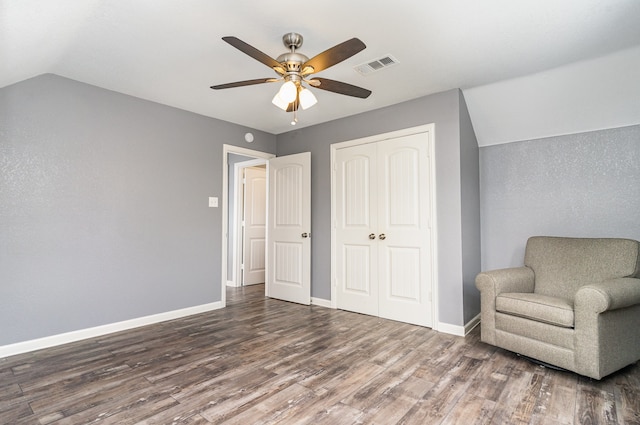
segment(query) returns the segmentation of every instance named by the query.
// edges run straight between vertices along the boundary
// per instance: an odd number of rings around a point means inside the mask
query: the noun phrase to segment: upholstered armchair
[[[476,277],[476,285],[481,293],[481,341],[592,378],[599,379],[640,359],[640,244],[636,240],[607,238],[569,238],[536,236],[527,241],[524,260],[524,266],[483,272]]]

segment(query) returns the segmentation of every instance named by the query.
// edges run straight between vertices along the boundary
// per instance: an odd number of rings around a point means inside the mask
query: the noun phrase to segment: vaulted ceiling
[[[366,100],[315,89],[318,105],[299,113],[299,128],[371,110],[453,88],[463,89],[480,145],[589,129],[605,112],[612,118],[594,127],[640,124],[640,0],[461,0],[441,1],[397,0],[388,2],[323,0],[316,2],[283,3],[254,0],[142,0],[124,1],[102,0],[0,0],[0,88],[43,73],[52,73],[112,90],[276,134],[292,130],[290,116],[270,103],[280,84],[272,83],[215,91],[208,88],[214,84],[276,76],[272,70],[221,40],[223,36],[234,35],[274,58],[287,51],[281,40],[284,33],[299,32],[305,39],[300,51],[310,57],[352,37],[359,37],[368,48],[317,75],[373,90]],[[399,64],[362,76],[354,67],[391,54]],[[564,112],[570,128],[563,124],[538,132],[526,130],[532,121],[545,122],[545,113],[562,122]],[[590,124],[583,122],[585,101]]]

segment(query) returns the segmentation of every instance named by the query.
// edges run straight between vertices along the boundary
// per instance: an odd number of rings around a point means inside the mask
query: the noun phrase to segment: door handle
[[[381,240],[385,240],[386,239],[386,235],[383,233],[379,235],[379,239]]]
[[[302,233],[301,236],[302,238],[306,238],[310,237],[310,234],[306,232]]]
[[[370,239],[372,240],[376,238],[376,235],[374,233],[370,233],[372,234],[369,234],[369,239]]]

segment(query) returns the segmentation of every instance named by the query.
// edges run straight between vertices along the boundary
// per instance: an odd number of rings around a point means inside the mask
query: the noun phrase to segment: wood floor
[[[220,310],[0,360],[0,424],[207,424],[211,423],[252,424],[640,424],[640,364],[632,365],[600,382],[538,366],[511,353],[480,343],[478,328],[465,338],[438,333],[426,328],[315,306],[308,307],[265,298],[263,285],[228,290],[227,308]]]

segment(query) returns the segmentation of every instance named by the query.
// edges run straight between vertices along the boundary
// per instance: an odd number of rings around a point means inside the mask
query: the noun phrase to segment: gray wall
[[[0,345],[8,344],[213,302],[221,300],[221,208],[207,208],[208,196],[222,196],[222,144],[244,144],[243,135],[250,130],[256,135],[252,149],[275,152],[275,136],[48,74],[0,89],[0,322],[2,326]]]
[[[464,323],[467,323],[480,313],[480,294],[475,285],[475,278],[481,268],[480,195],[479,168],[479,150],[477,141],[463,94],[461,91],[459,95],[460,109],[460,144],[461,148],[460,159],[461,185],[460,191],[461,195],[462,256],[463,290],[464,316]]]
[[[330,299],[331,284],[330,257],[331,252],[330,231],[331,206],[330,167],[330,144],[431,123],[435,123],[436,181],[438,240],[439,321],[455,325],[464,325],[464,318],[479,310],[479,305],[469,305],[469,315],[463,311],[463,242],[473,242],[480,237],[463,235],[461,226],[462,214],[461,183],[478,185],[478,176],[473,177],[473,169],[461,174],[461,130],[465,136],[465,163],[475,154],[467,152],[472,143],[470,120],[466,117],[464,123],[460,124],[460,102],[462,96],[459,90],[451,90],[411,101],[334,121],[289,132],[277,136],[277,155],[283,155],[310,151],[312,160],[312,297]],[[469,220],[464,232],[480,234],[479,225],[473,228],[472,220]],[[465,202],[468,207],[477,209],[469,192],[465,192]],[[475,275],[480,269],[472,270],[472,262],[467,262],[467,273]]]
[[[481,178],[482,269],[491,269],[522,265],[526,240],[529,236],[540,235],[583,237],[622,237],[640,240],[640,125],[485,147],[480,149]]]

